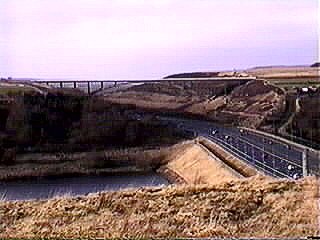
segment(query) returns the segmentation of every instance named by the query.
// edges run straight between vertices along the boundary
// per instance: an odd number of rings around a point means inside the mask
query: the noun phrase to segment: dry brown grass
[[[239,173],[243,176],[247,177],[251,177],[259,174],[259,172],[254,168],[250,166],[244,162],[223,149],[222,147],[207,139],[202,137],[199,138],[199,143],[201,144],[208,149],[214,154],[222,161],[228,166],[233,169]]]
[[[175,237],[304,237],[318,234],[317,223],[317,190],[318,184],[315,178],[308,178],[300,181],[272,180],[259,177],[233,181],[217,185],[174,186],[162,188],[151,188],[94,194],[86,197],[62,198],[43,201],[0,202],[0,237],[55,237],[74,238],[78,237],[87,238],[110,238]]]
[[[146,87],[143,91],[134,91],[134,89],[129,89],[125,91],[113,93],[104,97],[106,101],[119,104],[131,104],[138,108],[141,108],[146,110],[176,113],[195,116],[202,117],[224,124],[239,125],[254,128],[258,127],[275,114],[280,113],[284,110],[284,93],[280,89],[265,82],[256,80],[239,85],[240,84],[228,86],[227,81],[220,85],[216,90],[208,83],[199,81],[191,90],[184,90],[191,95],[181,94],[177,94],[174,92],[166,91],[168,86],[158,84],[154,84],[154,88],[150,89]],[[138,86],[142,89],[143,85]],[[176,82],[174,86],[179,85]],[[215,83],[213,80],[211,84]],[[159,89],[156,88],[157,85]]]
[[[48,176],[79,175],[101,174],[123,172],[149,171],[158,167],[161,163],[171,151],[171,147],[161,147],[157,148],[129,148],[123,149],[92,152],[71,153],[67,154],[60,153],[54,154],[44,154],[40,153],[34,154],[24,154],[16,157],[15,164],[7,166],[6,165],[0,166],[0,181],[12,180],[20,178],[43,177]],[[118,166],[118,162],[126,162],[125,166]]]
[[[241,177],[229,169],[216,157],[208,152],[202,147],[196,144],[190,144],[188,148],[185,148],[177,154],[175,153],[174,157],[165,167],[179,176],[188,184],[198,184],[200,183],[215,184],[236,179]]]
[[[256,76],[260,78],[280,78],[284,79],[289,78],[319,78],[320,74],[320,69],[316,67],[259,67],[261,68],[256,68],[247,70],[246,72],[247,72],[251,75]]]
[[[104,97],[104,99],[112,103],[121,104],[133,104],[137,107],[142,108],[159,110],[163,109],[172,110],[176,110],[183,107],[187,104],[194,103],[200,100],[195,95],[194,97],[182,96],[178,96],[163,94],[156,93],[140,92],[135,92],[129,91],[127,92],[116,93],[109,96]]]

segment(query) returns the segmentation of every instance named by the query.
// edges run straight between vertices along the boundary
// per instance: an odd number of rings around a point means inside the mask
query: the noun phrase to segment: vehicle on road
[[[214,129],[211,131],[212,136],[213,135],[214,135],[218,133],[218,130]]]

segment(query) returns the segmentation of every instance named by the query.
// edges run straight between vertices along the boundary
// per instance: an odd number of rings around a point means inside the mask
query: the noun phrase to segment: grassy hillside
[[[282,238],[292,237],[304,237],[319,234],[318,224],[317,191],[318,186],[314,177],[298,181],[273,180],[261,178],[250,178],[216,185],[206,185],[174,186],[162,188],[151,188],[94,194],[86,197],[77,197],[71,198],[65,197],[43,201],[5,202],[0,202],[0,238],[7,237],[22,237],[26,238],[39,237],[88,238],[157,238],[180,237],[274,237]]]
[[[254,128],[258,127],[265,123],[271,117],[280,116],[284,108],[284,93],[278,88],[267,84],[263,81],[240,82],[238,81],[220,80],[222,81],[201,81],[190,83],[191,82],[157,83],[148,83],[105,95],[104,100],[120,104],[130,104],[137,108],[147,109],[160,112],[177,113],[188,116],[190,115],[204,118],[227,124],[247,126]]]

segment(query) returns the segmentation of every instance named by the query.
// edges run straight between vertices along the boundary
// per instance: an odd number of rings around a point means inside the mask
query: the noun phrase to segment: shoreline
[[[100,177],[107,176],[120,176],[124,175],[128,176],[137,175],[143,175],[151,173],[157,173],[156,171],[141,169],[140,169],[139,169],[117,168],[119,169],[109,169],[93,170],[85,172],[74,172],[59,174],[51,174],[40,176],[31,176],[13,177],[5,180],[1,180],[1,183],[5,183],[16,182],[27,180],[27,181],[31,180],[47,180],[63,178],[83,177],[96,176],[102,176]]]

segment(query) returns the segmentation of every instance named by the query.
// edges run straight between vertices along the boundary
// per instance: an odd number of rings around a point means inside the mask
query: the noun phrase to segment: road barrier
[[[302,158],[303,175],[305,176],[310,175],[315,175],[319,176],[320,174],[320,151],[310,147],[291,141],[282,137],[278,136],[268,133],[253,129],[241,127],[239,127],[239,128],[251,133],[251,134],[259,136],[264,136],[272,139],[272,141],[278,142],[283,144],[283,143],[296,148],[297,149],[302,150],[303,153]],[[319,160],[315,162],[309,159],[312,154],[313,158]]]

